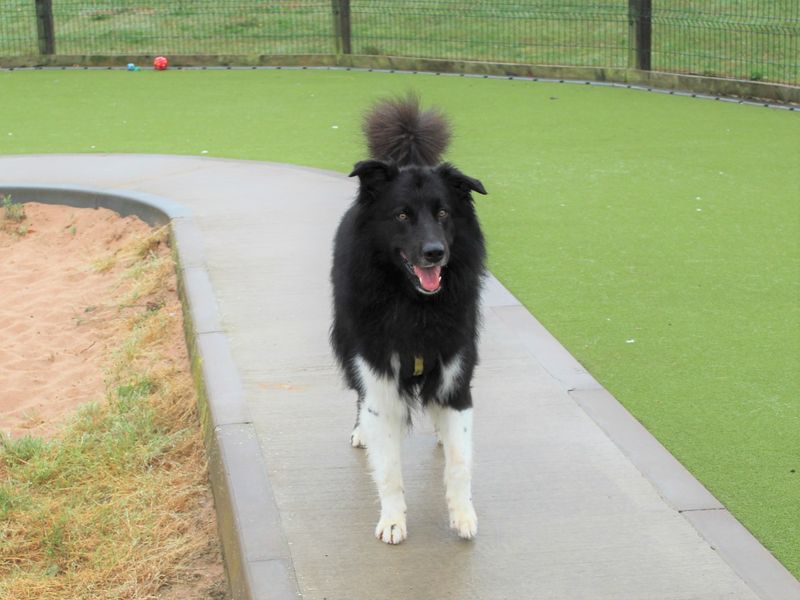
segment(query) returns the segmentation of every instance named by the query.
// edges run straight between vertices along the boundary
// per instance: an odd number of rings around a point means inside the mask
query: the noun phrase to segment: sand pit
[[[119,265],[102,272],[97,264],[152,229],[136,217],[123,218],[108,209],[78,209],[70,207],[30,203],[25,205],[26,219],[20,223],[3,219],[0,211],[0,383],[0,431],[14,438],[24,435],[50,436],[76,407],[91,401],[102,401],[105,395],[104,370],[110,349],[118,346],[125,333],[124,317],[113,300],[119,281]]]
[[[131,411],[129,423],[149,423],[140,433],[151,442],[170,431],[174,441],[156,453],[160,462],[129,470],[113,482],[111,497],[126,510],[118,519],[120,535],[107,535],[103,542],[108,552],[130,557],[112,569],[102,561],[90,560],[99,541],[92,519],[97,502],[77,498],[73,507],[56,485],[25,479],[29,496],[5,520],[6,545],[0,544],[0,565],[10,556],[22,566],[16,572],[0,571],[0,596],[26,598],[74,597],[89,582],[104,586],[97,597],[175,598],[226,598],[226,582],[218,544],[213,500],[207,484],[201,437],[196,425],[195,403],[175,274],[162,231],[155,231],[136,217],[123,218],[111,211],[27,203],[23,220],[8,219],[0,207],[0,432],[14,440],[26,435],[51,439],[79,407],[92,401],[101,406],[119,406],[121,385],[140,372],[148,372],[156,390],[147,401],[156,410],[151,422]],[[37,512],[51,506],[58,517],[76,510],[84,520],[71,518],[69,540],[55,559],[43,550],[42,531],[48,531]],[[167,511],[142,510],[132,518],[128,512],[142,493]],[[6,483],[29,475],[6,464],[0,472]],[[83,494],[96,489],[97,482],[84,474],[80,484]],[[86,461],[96,459],[100,444],[81,447]],[[73,452],[77,446],[69,428],[61,439]],[[43,576],[43,564],[55,569],[62,577]],[[102,499],[108,494],[107,480],[101,475]],[[150,528],[159,519],[160,535],[152,536]],[[109,424],[100,419],[98,436]],[[130,488],[132,481],[141,482],[142,487]],[[159,480],[159,469],[170,477]],[[146,321],[157,325],[136,328]],[[131,456],[137,451],[122,445]]]

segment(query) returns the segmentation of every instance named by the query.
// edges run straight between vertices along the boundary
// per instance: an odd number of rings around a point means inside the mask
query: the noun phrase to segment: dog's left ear
[[[375,198],[379,191],[396,177],[399,171],[395,164],[377,160],[367,160],[356,163],[349,177],[357,176],[360,181],[359,202],[367,202]]]
[[[472,190],[483,195],[488,194],[480,181],[464,174],[451,164],[445,162],[436,168],[436,172],[452,186],[460,190],[464,194],[469,195]]]
[[[397,166],[392,163],[378,160],[364,160],[355,164],[353,169],[349,176],[350,177],[358,176],[363,184],[376,184],[388,182],[394,178],[398,173]]]

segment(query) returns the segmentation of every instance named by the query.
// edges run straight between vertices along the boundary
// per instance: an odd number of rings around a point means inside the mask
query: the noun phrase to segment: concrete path
[[[286,597],[298,592],[307,600],[438,599],[524,599],[529,598],[638,600],[800,598],[796,581],[584,371],[497,281],[491,278],[486,292],[480,366],[475,379],[475,461],[474,498],[479,517],[479,535],[473,543],[459,540],[448,528],[442,480],[443,458],[427,423],[419,423],[403,447],[410,539],[394,548],[372,538],[379,508],[363,452],[349,447],[349,436],[355,413],[355,397],[343,387],[328,348],[330,247],[333,231],[355,192],[355,182],[337,174],[265,163],[181,157],[86,155],[0,158],[0,195],[7,184],[68,185],[110,190],[134,190],[166,197],[189,208],[202,237],[206,267],[216,295],[222,334],[227,337],[250,416],[264,460],[252,454],[229,460],[263,465],[268,497],[248,498],[248,482],[237,483],[241,503],[262,503],[271,523],[261,529],[258,510],[243,521],[254,539],[251,592],[258,597]]]

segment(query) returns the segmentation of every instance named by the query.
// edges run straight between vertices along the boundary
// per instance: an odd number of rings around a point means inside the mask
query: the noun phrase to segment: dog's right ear
[[[366,192],[370,195],[378,189],[396,177],[399,171],[395,164],[377,160],[367,160],[356,163],[349,177],[359,176],[361,187],[361,192]]]
[[[470,192],[474,191],[484,195],[488,194],[482,183],[478,180],[464,174],[456,168],[451,163],[443,163],[436,168],[436,172],[442,176],[454,187],[464,194],[471,200]]]

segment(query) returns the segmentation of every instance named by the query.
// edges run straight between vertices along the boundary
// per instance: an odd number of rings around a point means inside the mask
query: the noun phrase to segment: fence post
[[[646,70],[651,70],[652,26],[651,20],[652,10],[652,0],[628,0],[629,28],[629,53],[628,66],[633,69]]]
[[[332,7],[335,45],[336,54],[352,54],[351,43],[350,0],[332,0]]]
[[[50,55],[55,54],[55,41],[53,17],[52,4],[52,0],[35,0],[38,38],[39,53],[43,55]]]

